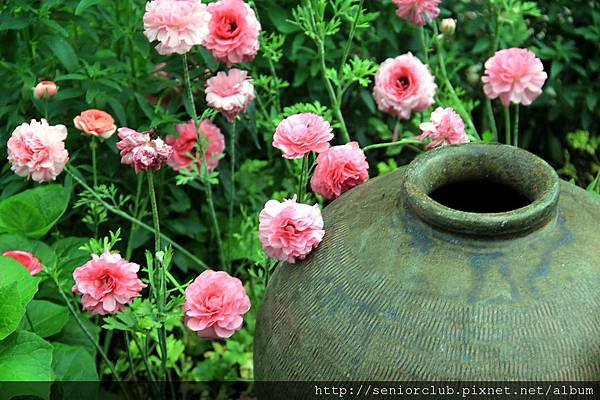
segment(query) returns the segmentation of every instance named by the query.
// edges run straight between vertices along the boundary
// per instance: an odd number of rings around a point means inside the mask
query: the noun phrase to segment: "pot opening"
[[[480,213],[496,213],[512,211],[527,206],[532,202],[526,195],[504,183],[494,182],[478,179],[449,183],[433,190],[429,195],[435,201],[449,208],[465,212]]]

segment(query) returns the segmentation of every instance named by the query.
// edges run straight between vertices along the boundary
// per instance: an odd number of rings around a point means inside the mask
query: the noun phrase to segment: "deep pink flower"
[[[208,27],[208,34],[204,42],[204,46],[211,51],[216,60],[225,62],[228,67],[234,64],[253,60],[259,49],[259,37],[261,26],[252,8],[242,0],[220,0],[207,6],[210,14],[210,21]]]
[[[396,12],[399,17],[412,23],[421,26],[437,18],[440,12],[439,7],[441,0],[392,0],[398,7]]]
[[[334,137],[330,124],[321,117],[313,113],[303,113],[293,115],[281,121],[276,130],[273,139],[272,145],[277,148],[283,151],[283,157],[289,159],[297,159],[312,151],[319,153],[329,148],[329,141]]]
[[[178,137],[167,135],[165,142],[173,148],[173,152],[167,163],[175,170],[188,168],[194,160],[194,155],[196,152],[196,144],[198,140],[198,135],[194,125],[194,120],[187,123],[174,125],[179,135]],[[203,120],[200,124],[200,132],[202,133],[207,144],[207,151],[205,152],[208,171],[212,172],[218,165],[220,157],[224,150],[225,146],[225,139],[219,128],[209,120]],[[200,158],[198,162],[202,163],[204,159]]]
[[[34,91],[34,97],[38,99],[49,98],[55,96],[58,90],[58,86],[54,82],[50,81],[41,81],[35,86]]]
[[[464,123],[460,116],[451,108],[444,108],[438,107],[431,115],[431,121],[419,124],[422,134],[416,138],[423,140],[428,138],[432,141],[426,146],[427,150],[440,146],[451,144],[461,144],[468,143],[469,139],[465,131]]]
[[[411,54],[411,52],[392,59],[390,58],[383,62],[375,76],[375,85],[373,94],[380,110],[388,113],[400,119],[410,119],[412,112],[423,112],[434,103],[434,97],[437,86],[427,66]]]
[[[255,97],[253,84],[245,71],[234,68],[227,72],[221,71],[215,76],[207,80],[206,85],[206,101],[209,106],[218,110],[232,123],[239,113],[245,112],[248,107]]]
[[[92,259],[82,266],[75,269],[73,275],[75,282],[72,292],[82,295],[82,300],[83,309],[99,315],[113,314],[124,309],[124,305],[129,303],[136,297],[141,297],[141,290],[147,286],[137,276],[140,266],[136,264],[123,259],[119,254],[112,254],[107,250],[101,255],[92,255]]]
[[[87,135],[97,136],[106,139],[112,136],[117,129],[114,120],[111,115],[101,110],[95,109],[89,109],[74,118],[73,122],[76,128],[80,130]]]
[[[13,131],[7,145],[9,162],[13,171],[20,176],[28,177],[38,182],[54,181],[64,168],[69,158],[64,142],[67,136],[67,128],[63,125],[50,126],[44,118],[39,122],[34,119],[29,124],[23,123]]]
[[[132,129],[124,127],[118,129],[118,135],[121,140],[115,145],[120,151],[122,165],[123,164],[132,166],[137,174],[141,171],[160,170],[161,166],[167,162],[171,156],[173,149],[161,139],[157,137],[152,139],[149,133],[139,132]]]
[[[332,200],[338,197],[346,191],[364,182],[368,177],[368,170],[369,166],[364,153],[357,142],[351,142],[344,145],[334,146],[319,154],[317,158],[317,164],[311,182],[311,187],[314,192],[321,195],[327,199]]]
[[[199,337],[210,339],[230,338],[243,324],[243,317],[249,310],[251,306],[249,298],[241,281],[223,271],[205,270],[187,288],[185,292],[185,325],[190,329],[196,332]]]
[[[311,206],[296,202],[296,195],[291,199],[287,199],[282,202],[274,200],[269,200],[259,215],[259,239],[266,254],[271,257],[289,263],[294,263],[305,258],[322,240],[324,235],[322,215],[318,205]]]
[[[32,276],[37,274],[43,270],[43,266],[38,258],[32,254],[28,252],[16,250],[8,251],[2,254],[2,256],[9,257],[15,260],[27,268]]]
[[[159,44],[155,48],[160,55],[166,55],[174,53],[182,54],[186,53],[195,45],[202,44],[208,32],[208,22],[210,18],[206,5],[199,0],[154,0],[146,3],[146,9],[143,19],[145,36],[151,41],[158,40]]]
[[[484,85],[483,89],[488,98],[493,99],[499,97],[504,106],[508,107],[511,102],[524,105],[530,105],[542,92],[542,88],[547,78],[542,62],[536,57],[534,53],[526,49],[513,48],[498,51],[489,59],[485,62],[485,74],[482,78]]]

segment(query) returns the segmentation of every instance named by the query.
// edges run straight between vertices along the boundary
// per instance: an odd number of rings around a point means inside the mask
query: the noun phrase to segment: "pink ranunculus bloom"
[[[233,68],[227,73],[223,71],[218,72],[217,75],[207,80],[206,85],[206,101],[209,106],[220,111],[230,122],[234,121],[238,114],[245,112],[249,105],[255,99],[254,87],[246,71]]]
[[[434,96],[437,88],[434,79],[427,66],[409,52],[394,59],[390,58],[383,62],[375,76],[374,97],[378,105],[379,110],[386,112],[400,119],[410,119],[412,112],[423,112],[434,103]]]
[[[423,26],[424,24],[433,20],[439,16],[440,11],[439,6],[442,0],[392,0],[398,6],[396,12],[399,17],[416,25]]]
[[[460,144],[469,143],[469,139],[465,131],[464,123],[461,117],[451,108],[444,108],[438,107],[431,115],[431,121],[419,124],[422,132],[417,138],[422,141],[428,138],[432,141],[426,146],[427,150],[440,146],[451,144]]]
[[[313,113],[300,113],[288,117],[281,121],[276,129],[273,139],[272,145],[283,152],[283,157],[289,159],[297,159],[312,151],[319,153],[326,150],[330,146],[329,142],[334,136],[330,124],[320,116]]]
[[[185,54],[195,45],[202,44],[208,32],[208,23],[210,16],[206,5],[199,0],[154,0],[147,3],[145,13],[143,17],[144,34],[150,42],[158,39],[159,43],[156,47],[157,52],[162,55],[176,54]]]
[[[75,282],[73,289],[74,293],[82,295],[82,300],[83,309],[99,315],[113,314],[124,309],[124,305],[129,303],[135,298],[141,296],[141,290],[147,286],[138,277],[137,273],[141,267],[137,264],[126,260],[118,254],[112,254],[107,250],[101,255],[93,254],[91,260],[74,270],[73,275]]]
[[[90,109],[85,111],[84,111],[79,115],[74,118],[73,122],[75,127],[87,135],[95,136],[107,139],[113,135],[117,128],[113,117],[109,114],[101,110],[95,109]]]
[[[198,140],[198,135],[194,125],[194,121],[192,120],[187,123],[174,125],[179,135],[178,137],[167,135],[165,142],[173,148],[173,152],[167,163],[176,171],[188,168],[194,160],[194,155],[196,151],[196,144]],[[214,171],[218,164],[225,147],[225,139],[219,128],[211,120],[203,120],[200,124],[200,130],[208,146],[205,154],[207,167],[209,172]],[[203,157],[198,160],[203,163]]]
[[[242,0],[220,0],[207,6],[210,14],[210,21],[208,25],[208,34],[205,39],[203,44],[207,49],[211,51],[215,59],[224,62],[229,67],[234,64],[253,60],[259,49],[259,37],[261,26],[252,8]]]
[[[317,158],[317,164],[311,182],[311,187],[314,192],[321,195],[325,198],[331,200],[335,199],[348,190],[364,182],[368,177],[368,170],[369,166],[364,153],[360,148],[357,142],[351,142],[344,145],[334,146],[319,154]]]
[[[115,145],[120,151],[122,164],[133,166],[136,173],[153,170],[156,171],[160,170],[161,166],[167,162],[171,156],[173,149],[161,139],[157,137],[153,139],[148,133],[138,132],[132,129],[124,127],[118,129],[118,135],[121,140]]]
[[[249,298],[241,281],[223,271],[205,270],[186,288],[184,309],[185,313],[185,325],[190,329],[196,332],[199,337],[207,339],[220,339],[229,338],[243,326],[243,315],[248,312],[251,306]]]
[[[297,203],[295,195],[292,199],[287,199],[282,202],[274,200],[269,200],[259,215],[259,239],[266,254],[271,257],[289,263],[294,263],[305,258],[323,239],[325,232],[323,228],[324,224],[320,209],[317,204],[313,206]]]
[[[67,136],[67,128],[63,125],[50,126],[44,118],[39,122],[34,119],[29,124],[23,123],[14,130],[7,144],[8,154],[8,160],[11,165],[11,169],[18,175],[30,178],[38,182],[54,181],[64,168],[69,158],[64,142]]]
[[[498,51],[489,59],[485,62],[485,73],[482,79],[484,86],[483,88],[486,96],[491,99],[499,97],[502,103],[505,107],[509,106],[510,102],[525,105],[530,105],[542,92],[542,88],[547,78],[543,65],[539,58],[532,52],[526,49],[516,48],[511,48]]]
[[[50,81],[41,81],[35,86],[34,91],[34,97],[38,99],[49,98],[55,96],[58,90],[58,86],[54,82]]]
[[[16,250],[8,251],[2,254],[2,256],[9,257],[15,260],[27,268],[32,276],[37,274],[43,270],[43,266],[38,258],[32,254],[28,252]]]

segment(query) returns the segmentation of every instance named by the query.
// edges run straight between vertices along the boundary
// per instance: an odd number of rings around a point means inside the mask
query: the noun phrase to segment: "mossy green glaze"
[[[600,380],[600,198],[559,179],[551,167],[539,158],[523,150],[503,145],[472,144],[444,147],[421,155],[407,167],[361,184],[327,206],[323,213],[326,233],[323,242],[305,261],[292,265],[280,264],[270,281],[258,316],[255,343],[255,378],[259,380]],[[480,214],[453,210],[434,201],[427,195],[444,184],[469,179],[484,179],[507,184],[532,200],[531,204],[509,212]]]

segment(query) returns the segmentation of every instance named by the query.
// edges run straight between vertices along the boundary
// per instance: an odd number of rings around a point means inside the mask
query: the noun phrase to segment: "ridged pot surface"
[[[321,244],[303,263],[279,265],[269,283],[258,318],[255,342],[255,378],[261,380],[600,380],[600,201],[594,196],[558,178],[546,163],[523,150],[501,145],[463,145],[438,149],[416,159],[410,166],[369,181],[349,191],[323,210],[326,234]],[[530,197],[531,204],[513,211],[498,213],[476,213],[452,210],[432,200],[427,194],[440,185],[474,177],[506,183]]]

